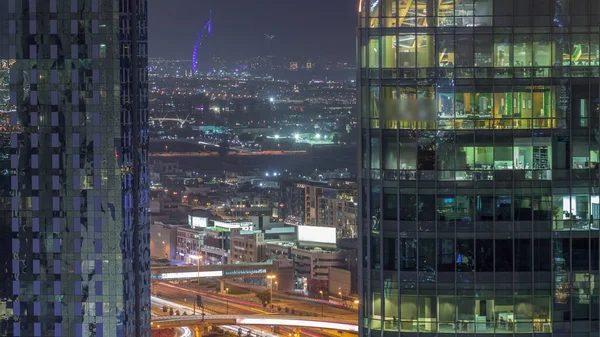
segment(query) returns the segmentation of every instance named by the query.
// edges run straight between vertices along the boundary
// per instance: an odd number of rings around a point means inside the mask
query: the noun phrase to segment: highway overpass
[[[203,320],[201,315],[194,316],[160,316],[152,317],[152,328],[168,328],[191,327],[214,325],[229,325],[242,326],[246,325],[255,326],[280,326],[306,328],[328,329],[332,330],[358,333],[358,327],[356,322],[348,322],[332,321],[329,319],[306,317],[299,318],[295,316],[273,315],[206,315]]]
[[[165,281],[176,280],[186,280],[199,278],[214,278],[223,279],[227,278],[231,279],[249,277],[263,277],[272,273],[278,273],[280,268],[277,263],[270,263],[233,264],[215,265],[185,266],[155,266],[151,267],[151,278]]]
[[[293,281],[293,270],[291,265],[280,266],[279,262],[275,261],[273,262],[261,263],[239,264],[211,265],[189,266],[155,266],[151,267],[151,279],[161,281],[191,280],[201,278],[209,278],[218,279],[220,282],[221,293],[224,291],[224,279],[230,279],[257,278],[263,278],[270,274],[276,274],[279,281],[279,285],[278,289],[289,289],[287,284]]]

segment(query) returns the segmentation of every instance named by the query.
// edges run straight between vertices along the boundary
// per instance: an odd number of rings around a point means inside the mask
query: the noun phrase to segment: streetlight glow
[[[273,300],[273,280],[276,279],[277,276],[273,274],[268,274],[267,276],[266,274],[266,279],[270,280],[270,297],[269,304],[271,304],[272,306]]]

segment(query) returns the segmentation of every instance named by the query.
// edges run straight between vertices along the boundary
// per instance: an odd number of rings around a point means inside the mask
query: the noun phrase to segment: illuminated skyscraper
[[[3,145],[7,165],[0,157],[0,241],[0,316],[0,336],[150,336],[149,240],[147,158],[148,154],[147,65],[147,0],[1,0],[0,5],[0,118],[7,115],[6,122],[0,125],[0,135],[6,135],[9,141]]]
[[[197,76],[199,72],[210,72],[212,64],[213,41],[212,32],[212,12],[211,10],[209,20],[205,24],[200,32],[198,32],[196,40],[192,54],[192,74]]]
[[[361,336],[375,336],[465,334],[542,334],[558,336],[598,336],[600,309],[599,293],[600,235],[599,142],[600,1],[589,0],[360,0],[359,5],[359,68],[361,228]]]

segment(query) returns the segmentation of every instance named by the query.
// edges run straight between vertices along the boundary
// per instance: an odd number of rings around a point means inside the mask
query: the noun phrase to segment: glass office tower
[[[0,5],[0,143],[2,150],[0,161],[0,278],[0,336],[150,336],[149,237],[147,159],[148,152],[147,67],[147,0],[1,0]]]
[[[370,336],[465,334],[540,334],[560,336],[598,336],[600,308],[599,246],[600,190],[598,182],[599,158],[600,0],[360,0],[359,5],[358,58],[360,116],[361,214],[362,265],[361,272],[361,335]]]

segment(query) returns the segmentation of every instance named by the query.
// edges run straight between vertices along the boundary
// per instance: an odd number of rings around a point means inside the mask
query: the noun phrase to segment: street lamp
[[[276,277],[276,275],[272,274],[270,274],[265,277],[270,280],[270,303],[268,304],[272,304],[273,303],[272,299],[273,295],[272,296],[273,290],[273,282]]]
[[[340,297],[340,302],[341,306],[339,307],[340,309],[340,313],[344,312],[343,311],[342,307],[344,306],[343,294],[340,286],[338,289],[339,299]]]
[[[320,293],[322,302],[321,301],[322,306],[321,304],[322,310],[322,317],[324,317],[324,310],[323,295],[323,291],[321,290],[318,292]]]
[[[199,292],[201,287],[200,280],[200,267],[202,259],[202,256],[190,255],[188,256],[190,257],[188,258],[197,260],[197,269],[198,275],[197,273],[198,279],[198,290]],[[195,308],[196,304],[194,300],[194,306],[193,313],[195,316]]]
[[[229,288],[226,288],[226,314],[228,314],[228,294]]]

